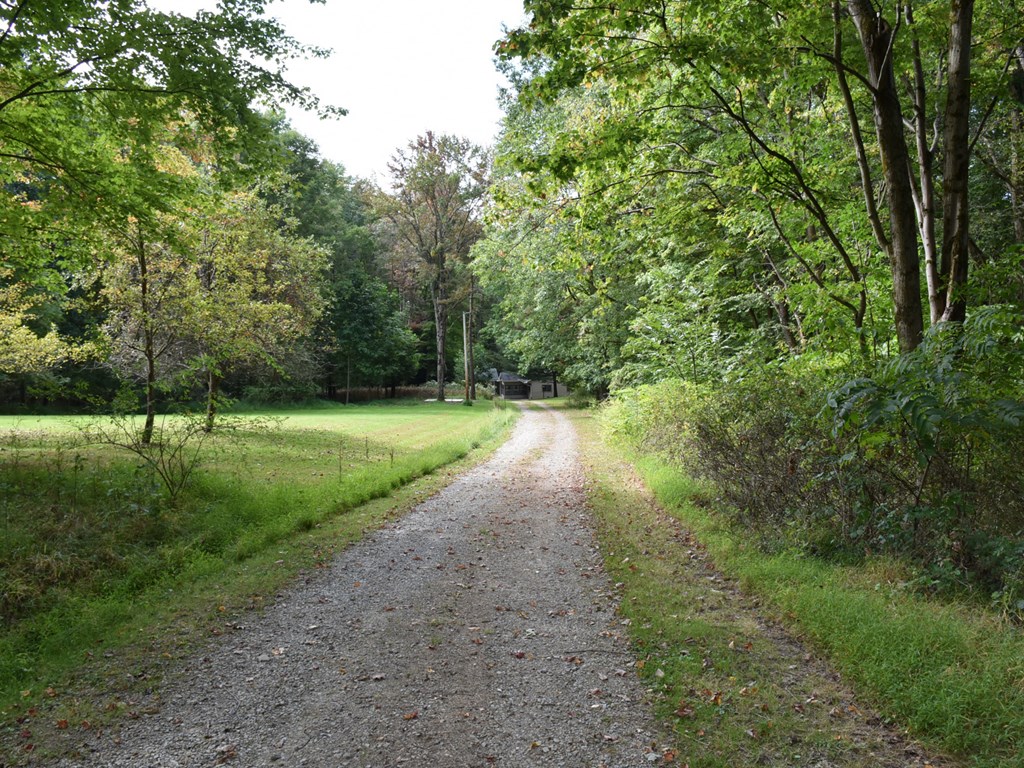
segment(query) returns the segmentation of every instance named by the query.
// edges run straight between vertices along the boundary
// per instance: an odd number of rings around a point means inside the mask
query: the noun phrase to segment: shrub
[[[804,359],[755,368],[711,386],[672,381],[617,392],[604,414],[607,428],[643,452],[656,454],[701,479],[710,480],[730,513],[767,546],[795,546],[815,555],[845,558],[881,553],[900,555],[918,569],[917,585],[935,590],[966,586],[984,589],[1004,612],[1024,612],[1024,477],[1019,470],[1019,458],[1024,452],[1024,355],[1020,317],[1008,307],[989,307],[975,312],[963,325],[936,325],[916,352],[882,363],[867,375],[850,378],[848,369],[819,367]]]

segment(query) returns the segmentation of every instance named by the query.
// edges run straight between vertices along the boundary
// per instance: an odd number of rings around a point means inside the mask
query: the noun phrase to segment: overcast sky
[[[343,164],[350,175],[386,177],[386,163],[394,151],[427,130],[464,136],[480,144],[492,143],[500,116],[496,100],[500,77],[493,64],[493,43],[501,36],[502,24],[517,27],[524,17],[521,0],[327,0],[326,5],[311,5],[305,0],[284,0],[271,6],[272,12],[285,23],[290,33],[301,41],[334,49],[331,59],[295,63],[290,70],[294,81],[311,87],[324,101],[349,109],[349,115],[336,121],[321,121],[310,115],[292,114],[293,126],[318,142],[325,157]]]
[[[349,110],[348,117],[323,122],[312,115],[291,112],[292,126],[317,142],[324,157],[343,164],[349,175],[387,179],[387,163],[394,151],[428,130],[459,135],[481,144],[491,144],[501,115],[496,102],[498,85],[503,81],[493,65],[493,44],[501,35],[503,23],[512,29],[524,19],[521,0],[327,0],[325,5],[312,4],[306,0],[280,0],[271,4],[268,11],[282,21],[291,35],[303,43],[330,48],[335,52],[330,58],[292,63],[288,72],[292,82],[310,87],[323,101]],[[186,13],[200,5],[213,5],[202,0],[154,0],[153,5]]]

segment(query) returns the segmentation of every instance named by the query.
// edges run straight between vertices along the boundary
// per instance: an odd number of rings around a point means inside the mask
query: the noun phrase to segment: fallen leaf
[[[693,707],[682,701],[674,713],[677,717],[684,718],[690,718],[695,717],[695,711]]]
[[[69,728],[69,721],[66,719],[62,719],[57,721],[56,726],[59,729],[63,730]]]
[[[414,720],[418,718],[418,711],[413,711],[403,715],[403,720],[409,721]]]

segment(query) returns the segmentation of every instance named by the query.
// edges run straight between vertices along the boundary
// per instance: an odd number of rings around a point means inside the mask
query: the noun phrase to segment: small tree
[[[198,224],[198,230],[193,236],[193,261],[183,280],[183,293],[188,299],[181,307],[180,328],[190,349],[191,368],[202,375],[207,388],[205,430],[213,430],[221,381],[229,367],[261,361],[276,368],[287,349],[310,333],[324,306],[319,284],[327,264],[324,250],[276,225],[275,215],[253,192],[234,193]]]

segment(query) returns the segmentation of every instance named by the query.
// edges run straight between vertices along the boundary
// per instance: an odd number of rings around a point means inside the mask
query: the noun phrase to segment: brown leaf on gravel
[[[418,718],[418,711],[414,711],[403,714],[403,720],[409,721],[414,720]]]

